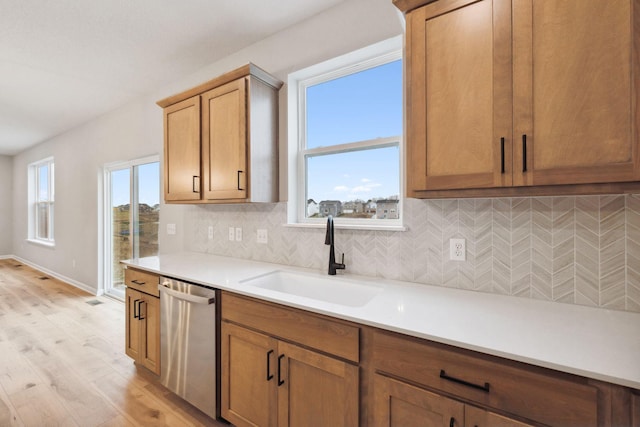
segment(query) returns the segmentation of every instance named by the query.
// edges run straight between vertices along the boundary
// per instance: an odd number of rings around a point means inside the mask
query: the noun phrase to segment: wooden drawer
[[[360,328],[350,324],[303,311],[232,294],[222,291],[221,311],[223,320],[234,322],[268,334],[279,339],[286,340],[357,363],[359,362],[359,338]]]
[[[147,272],[130,268],[125,269],[125,283],[127,287],[136,289],[147,294],[159,297],[159,291],[158,287],[159,283],[159,276],[152,273]]]
[[[387,374],[417,385],[426,387],[463,400],[553,426],[579,427],[598,426],[598,390],[579,378],[569,375],[431,342],[387,332],[375,331],[373,342],[373,362],[376,372]]]

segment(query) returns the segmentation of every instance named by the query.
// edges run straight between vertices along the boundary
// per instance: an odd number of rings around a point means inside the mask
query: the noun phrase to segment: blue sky
[[[313,148],[402,135],[402,63],[398,60],[374,68],[309,87],[306,92],[307,108],[307,147]],[[378,149],[315,157],[308,160],[308,189],[307,198],[312,198],[318,202],[322,200],[343,200],[383,198],[399,194],[399,155],[397,146]]]
[[[160,198],[160,187],[159,162],[138,165],[139,197],[139,203],[151,206],[159,204]],[[112,189],[112,202],[113,206],[118,206],[130,203],[130,168],[113,171],[111,175]]]

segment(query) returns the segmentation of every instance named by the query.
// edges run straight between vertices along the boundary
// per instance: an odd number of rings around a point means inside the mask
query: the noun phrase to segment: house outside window
[[[30,206],[29,211],[29,240],[39,243],[53,246],[54,242],[54,201],[55,197],[54,172],[54,158],[47,158],[29,165],[29,202]]]
[[[324,224],[328,215],[335,217],[337,226],[360,228],[402,228],[402,130],[403,126],[402,73],[402,50],[401,38],[394,38],[289,75],[289,105],[297,108],[290,108],[289,159],[289,208],[288,215],[290,224]],[[378,200],[395,200],[394,215],[379,215],[376,209]]]

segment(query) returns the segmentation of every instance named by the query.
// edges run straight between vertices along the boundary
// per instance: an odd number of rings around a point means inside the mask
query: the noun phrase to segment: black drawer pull
[[[452,417],[451,416],[449,426],[452,427],[456,426],[455,425],[455,419],[456,418]]]
[[[505,172],[505,138],[501,136],[501,174],[504,174]]]
[[[282,368],[281,363],[282,359],[286,356],[283,354],[278,357],[278,387],[284,384],[285,381],[281,378],[281,374]]]
[[[274,350],[269,350],[267,353],[266,357],[267,359],[267,371],[266,380],[268,381],[272,380],[274,376],[275,375],[271,374],[270,363],[271,354],[274,353]]]
[[[192,179],[192,191],[195,193],[199,193],[200,191],[200,180],[199,176],[193,176]]]
[[[137,313],[137,308],[139,311],[139,304],[138,306],[139,301],[142,301],[139,299],[135,299],[133,303],[134,307],[134,319],[139,319],[141,314]]]
[[[140,300],[138,304],[138,319],[141,320],[145,320],[145,317],[142,316],[142,312],[141,308],[143,303],[147,303],[143,300]]]
[[[440,378],[453,382],[483,391],[488,393],[490,390],[490,383],[486,382],[482,385],[475,384],[467,381],[450,376],[446,374],[445,370],[440,370]]]
[[[147,283],[143,281],[142,282],[137,280],[136,280],[132,280],[132,283],[139,285],[144,285]]]
[[[527,138],[526,134],[522,134],[523,154],[522,153],[523,160],[523,167],[522,172],[527,172]]]
[[[237,173],[237,190],[242,191],[244,191],[244,188],[241,188],[240,183],[240,179],[241,175],[243,172],[242,170],[238,170]]]

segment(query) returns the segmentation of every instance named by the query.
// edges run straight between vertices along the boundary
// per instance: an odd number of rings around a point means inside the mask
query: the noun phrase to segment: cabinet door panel
[[[375,374],[374,395],[375,400],[374,411],[374,427],[448,427],[452,426],[461,427],[465,425],[464,410],[464,404],[459,402],[384,376]]]
[[[134,360],[139,360],[141,332],[138,318],[137,320],[138,310],[137,305],[143,298],[141,293],[128,287],[125,291],[126,309],[126,323],[125,327],[126,337],[126,354]]]
[[[514,1],[514,70],[516,106],[514,119],[516,148],[514,153],[516,174],[514,178],[516,185],[534,185],[612,182],[639,179],[636,131],[634,123],[634,92],[632,72],[634,63],[632,5],[631,0],[571,0],[558,2],[554,0]],[[522,135],[526,135],[526,173],[523,166],[524,149]]]
[[[490,412],[486,410],[467,405],[465,408],[465,423],[467,426],[480,427],[531,427],[534,425],[525,423]]]
[[[450,2],[443,6],[437,3],[428,5],[410,14],[408,33],[408,74],[408,147],[407,152],[409,192],[418,190],[491,187],[511,184],[511,112],[512,99],[511,82],[510,3],[499,0]],[[505,156],[500,142],[503,138]]]
[[[276,396],[277,342],[269,337],[223,321],[222,326],[221,362],[222,380],[221,400],[222,404],[221,412],[223,417],[238,427],[245,426],[274,426],[276,422]],[[267,372],[268,366],[271,372]]]
[[[200,142],[200,98],[197,96],[164,108],[164,177],[165,201],[200,200],[200,181],[201,177],[200,166],[201,151]]]
[[[284,356],[280,366],[282,370],[280,377],[282,381],[278,389],[278,423],[279,427],[314,426],[331,426],[336,427],[345,426],[357,426],[359,421],[358,411],[359,399],[358,370],[357,366],[292,345],[280,342],[278,347],[280,355]]]
[[[247,167],[246,96],[246,79],[239,79],[203,94],[203,160],[205,177],[204,182],[205,187],[204,199],[242,199],[247,197],[248,171]]]
[[[141,307],[141,315],[143,319],[141,325],[141,340],[140,359],[142,364],[147,368],[159,376],[160,374],[160,315],[159,298],[152,296],[144,295],[144,302]]]

